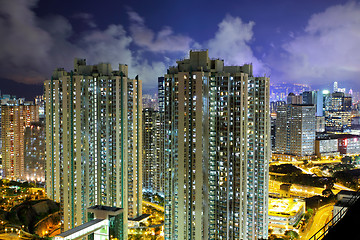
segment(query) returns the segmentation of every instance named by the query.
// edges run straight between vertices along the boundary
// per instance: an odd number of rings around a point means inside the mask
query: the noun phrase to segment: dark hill
[[[10,212],[8,212],[6,219],[11,223],[17,225],[22,225],[27,226],[29,232],[34,234],[34,227],[40,220],[53,213],[59,211],[60,207],[58,203],[48,199],[44,199],[46,200],[27,201],[23,203],[12,208]]]

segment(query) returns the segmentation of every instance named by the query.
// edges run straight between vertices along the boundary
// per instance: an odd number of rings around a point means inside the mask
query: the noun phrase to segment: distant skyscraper
[[[273,101],[275,102],[270,102],[270,112],[272,113],[276,113],[277,107],[282,105],[286,105],[286,102],[284,101]]]
[[[315,105],[291,104],[286,105],[278,107],[277,117],[276,124],[276,151],[277,153],[293,155],[298,156],[307,156],[314,155],[315,145],[316,120],[315,111]]]
[[[31,181],[38,181],[45,182],[45,131],[43,122],[32,122],[29,127],[26,127],[24,135],[24,160],[25,176],[26,180]]]
[[[303,100],[302,99],[302,95],[295,95],[294,93],[290,93],[287,98],[287,104],[302,104]]]
[[[334,92],[336,93],[328,94],[324,95],[324,100],[323,105],[325,120],[325,127],[326,131],[333,132],[349,132],[351,129],[351,119],[352,101],[352,97],[342,92]]]
[[[317,103],[317,91],[306,91],[302,93],[302,104],[312,105],[316,105]]]
[[[190,51],[190,58],[177,62],[177,66],[169,68],[164,80],[165,151],[165,239],[258,239],[267,238],[268,232],[268,163],[270,156],[269,77],[252,77],[252,65],[236,66],[224,66],[224,60],[209,60],[208,51]]]
[[[338,92],[338,83],[335,81],[333,84],[333,90],[334,94],[336,92]]]
[[[309,105],[314,105],[315,107],[316,114],[318,117],[318,92],[316,91],[305,91],[301,94],[302,96],[302,104]],[[322,105],[320,105],[321,110],[322,109]]]
[[[5,105],[1,105],[1,124],[2,132],[1,130],[2,140],[2,156],[3,168],[5,177],[12,179],[17,179],[26,180],[26,177],[24,173],[24,136],[25,128],[30,126],[32,122],[35,122],[39,120],[38,106],[35,106],[33,103],[29,102],[22,103],[17,101],[10,101]]]
[[[86,209],[94,205],[103,205],[120,207],[124,209],[124,216],[122,220],[124,227],[122,231],[125,240],[127,238],[127,221],[128,211],[136,212],[139,204],[133,202],[139,200],[137,190],[141,176],[138,172],[141,166],[141,120],[141,81],[128,79],[128,70],[126,65],[119,65],[119,70],[112,70],[111,65],[103,63],[95,65],[86,65],[85,59],[75,59],[74,71],[67,72],[60,68],[53,72],[52,79],[44,82],[46,130],[46,192],[51,199],[60,202],[63,213],[64,231],[88,221]],[[128,181],[136,185],[131,189],[132,199],[128,199]],[[128,209],[128,200],[132,205],[133,209]],[[134,174],[129,180],[128,173]],[[139,161],[140,165],[133,163]],[[134,139],[129,139],[130,135]]]

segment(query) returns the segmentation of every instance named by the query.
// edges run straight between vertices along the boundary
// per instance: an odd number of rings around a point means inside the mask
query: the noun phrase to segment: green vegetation
[[[336,180],[338,182],[349,188],[356,190],[359,188],[358,183],[359,183],[360,175],[360,169],[352,169],[354,170],[349,170],[339,171],[334,173],[333,176]]]
[[[285,174],[300,174],[302,173],[301,169],[298,168],[291,164],[282,164],[280,165],[272,165],[269,167],[269,171],[271,172]]]
[[[291,164],[283,164],[281,165],[274,165],[270,166],[269,171],[272,172],[278,173],[285,174],[284,176],[271,176],[271,179],[278,181],[285,182],[283,183],[297,184],[306,186],[317,187],[324,188],[322,187],[326,186],[331,189],[333,186],[334,182],[332,178],[319,177],[308,174],[303,174],[302,170],[296,167]]]
[[[158,194],[157,193],[153,194],[148,192],[144,192],[146,193],[143,193],[143,200],[150,202],[155,203],[161,206],[164,206],[164,198]]]
[[[294,240],[292,239],[298,239],[299,237],[298,233],[294,231],[290,230],[289,230],[285,232],[285,236],[289,238],[288,239]]]
[[[60,205],[48,199],[46,200],[26,201],[21,204],[14,207],[8,213],[6,217],[6,221],[10,224],[12,224],[20,226],[24,225],[27,231],[31,233],[35,233],[35,225],[41,220],[47,217],[47,216],[60,210]]]
[[[312,175],[306,174],[290,173],[292,174],[287,174],[284,176],[271,176],[271,179],[287,183],[296,184],[307,186],[323,188],[325,186],[329,186],[326,188],[332,188],[334,182],[333,178],[329,177],[317,177]]]

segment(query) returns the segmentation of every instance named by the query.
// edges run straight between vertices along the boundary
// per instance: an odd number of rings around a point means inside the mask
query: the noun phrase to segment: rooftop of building
[[[149,217],[150,216],[152,215],[150,214],[143,214],[135,218],[129,219],[131,221],[139,222]]]
[[[328,140],[335,139],[352,138],[360,138],[360,136],[358,135],[351,134],[345,133],[336,134],[328,133],[321,133],[316,136],[316,140]]]
[[[342,201],[340,200],[339,202],[338,200],[334,206],[335,207],[342,207],[340,208],[345,207],[349,207],[350,206],[349,201]]]
[[[103,221],[105,221],[105,219],[95,219],[91,221],[90,221],[79,226],[69,230],[62,233],[56,236],[61,237],[65,238],[73,234],[81,231],[85,229],[95,225]]]
[[[346,190],[342,190],[337,193],[340,195],[347,195],[351,196],[359,194],[355,191]]]
[[[296,106],[309,107],[313,107],[316,105],[312,104],[291,104],[289,105]]]
[[[250,77],[253,77],[253,69],[252,64],[245,64],[242,66],[224,66],[224,60],[221,59],[209,58],[208,50],[190,50],[189,58],[181,59],[177,61],[177,66],[171,66],[168,70],[168,74],[176,74],[180,72],[199,72],[226,73],[233,74],[238,73],[242,73],[246,74]]]
[[[301,209],[305,207],[305,202],[290,198],[285,198],[287,199],[269,199],[269,215],[276,216],[289,216],[296,215]]]
[[[116,212],[122,209],[123,208],[113,207],[101,205],[95,205],[93,206],[88,208],[88,209],[101,210],[113,212]]]
[[[76,75],[85,76],[121,76],[128,77],[128,65],[126,64],[119,64],[119,69],[117,70],[113,69],[110,63],[104,63],[102,62],[97,64],[91,65],[87,65],[86,60],[86,59],[75,58],[74,61],[74,68],[71,72],[67,72],[64,68],[56,68],[52,75],[52,79],[54,80],[59,79],[64,76]]]

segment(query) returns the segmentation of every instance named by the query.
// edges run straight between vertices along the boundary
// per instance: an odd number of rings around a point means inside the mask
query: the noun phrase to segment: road
[[[142,201],[143,204],[152,206],[152,207],[156,208],[156,209],[161,211],[164,212],[164,207],[161,206],[154,203],[153,203],[146,201]]]
[[[306,186],[294,184],[292,184],[290,191],[292,196],[311,197],[315,195],[322,195],[324,188],[320,188],[316,187]],[[269,183],[269,193],[278,194],[279,196],[281,192],[280,189],[280,185],[284,183],[278,181],[272,180],[270,180]],[[333,193],[336,194],[340,191],[335,189],[334,188]]]
[[[351,189],[339,184],[334,184],[334,188],[339,188],[337,189],[344,190],[353,191],[355,190]]]
[[[301,234],[300,235],[300,239],[308,240],[324,226],[327,222],[331,220],[332,216],[332,214],[333,204],[329,204],[319,208],[312,220],[310,220],[309,224],[306,228],[305,232]]]
[[[287,164],[300,165],[304,164],[304,161],[302,160],[300,161],[282,161],[270,162],[270,165],[276,165]],[[308,159],[309,163],[316,164],[328,164],[341,163],[341,160],[337,160],[337,159],[335,160],[321,160],[317,161],[309,160]]]
[[[338,183],[335,183],[334,186],[335,189],[338,190],[344,190],[353,191],[355,190],[346,187]],[[311,171],[316,167],[311,168],[308,170],[305,169],[301,167],[297,166],[296,166],[297,168],[302,170],[304,172],[308,174],[316,174]],[[336,194],[335,191],[334,194]],[[322,177],[321,175],[320,177]]]

